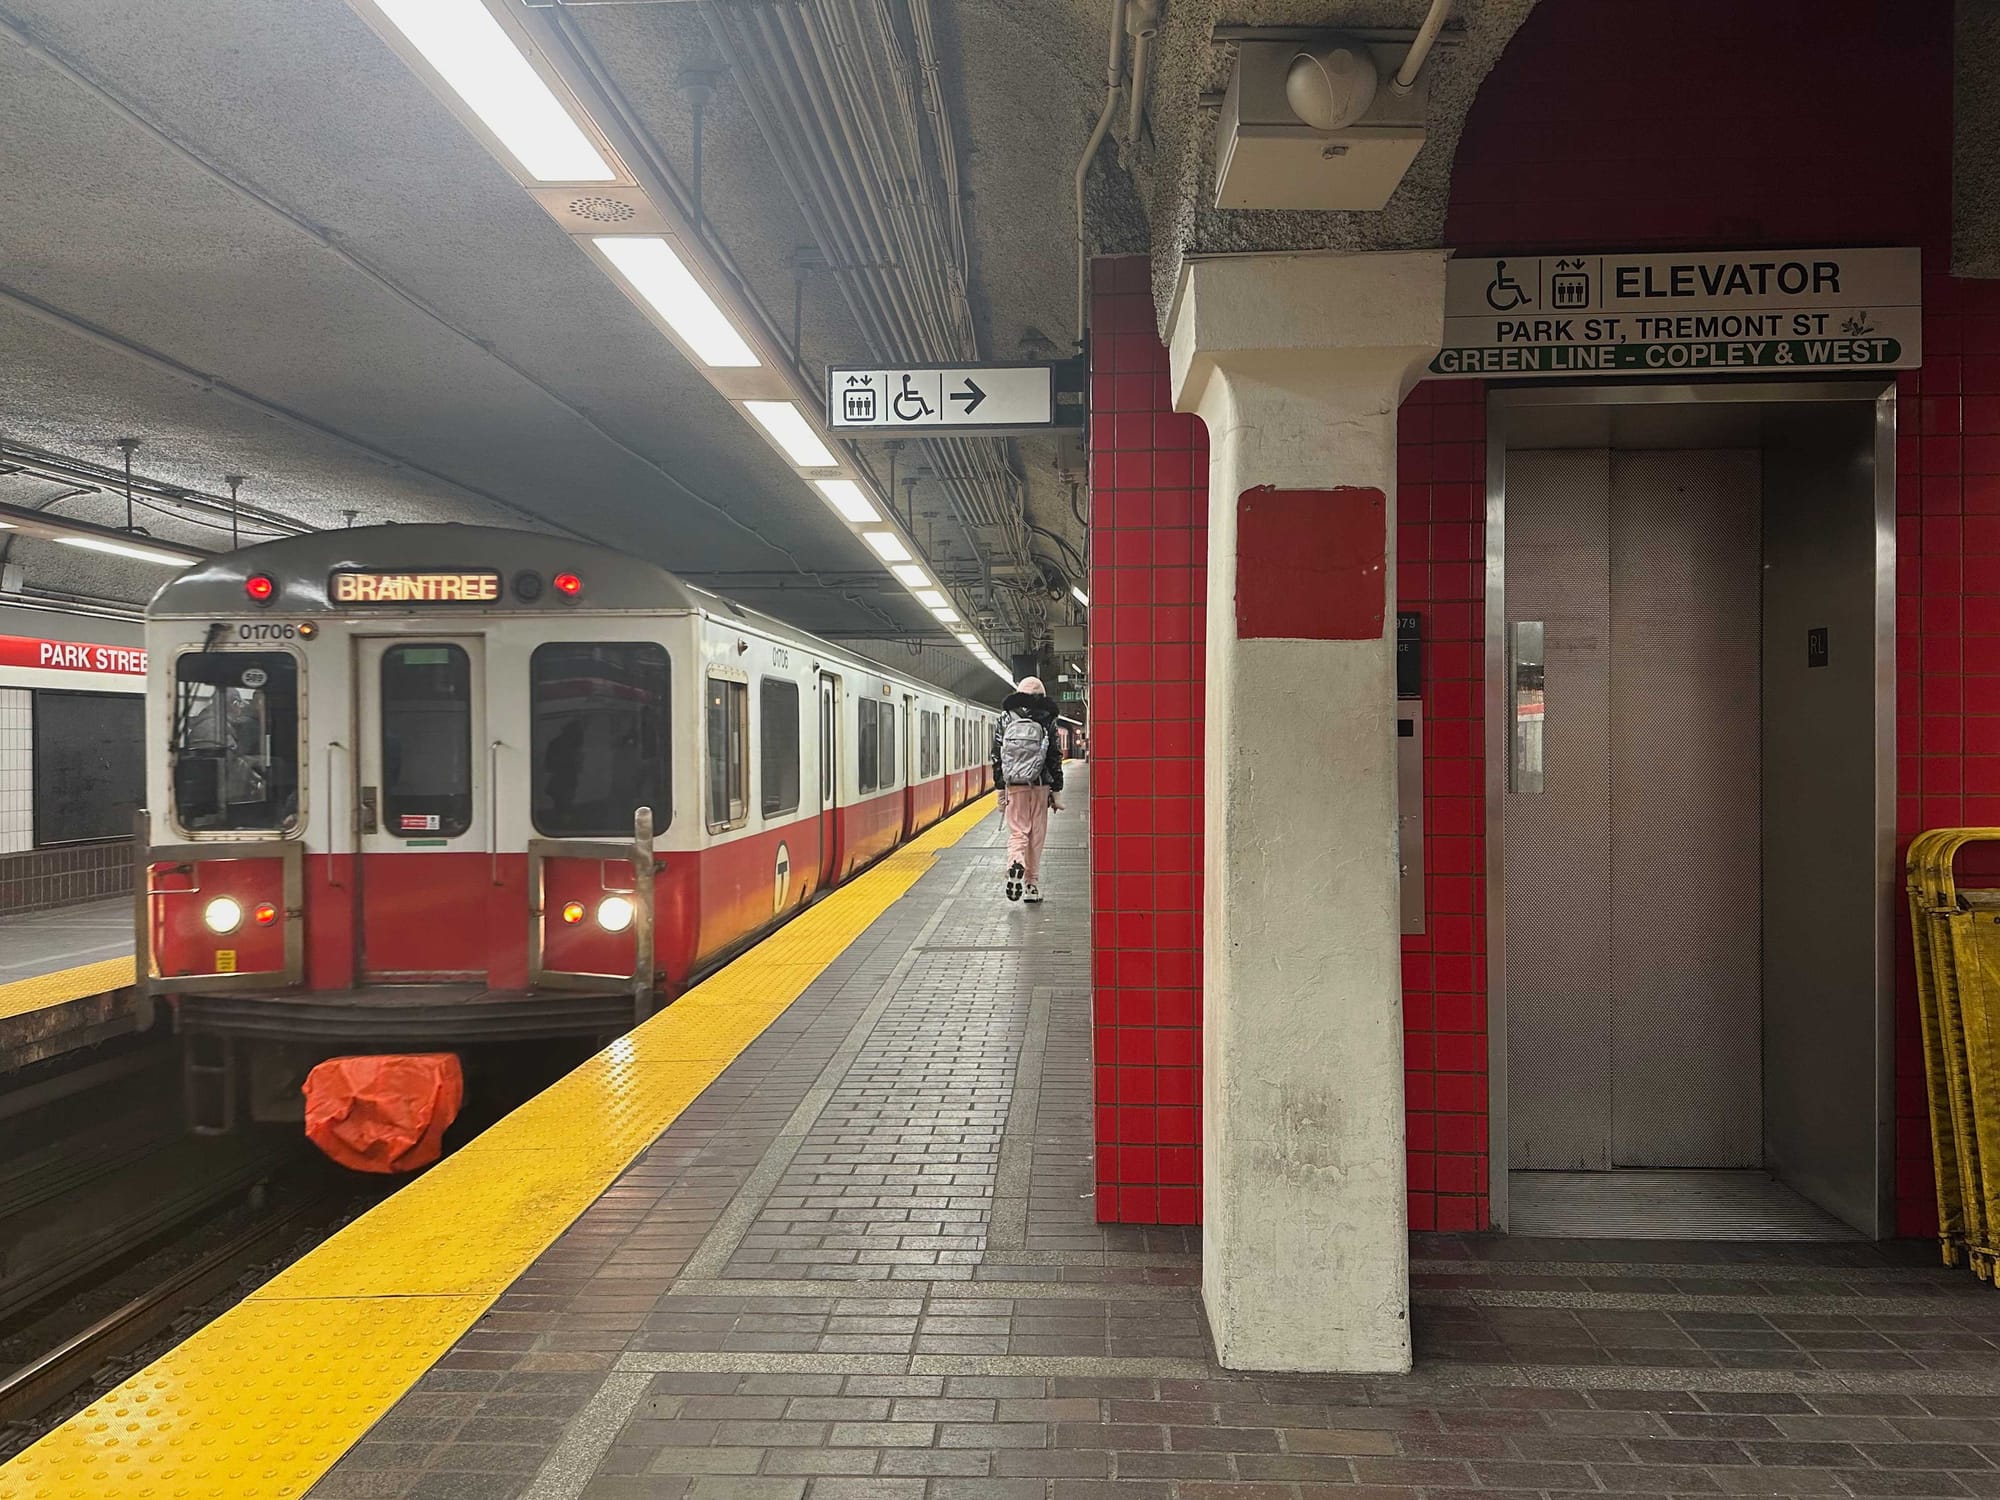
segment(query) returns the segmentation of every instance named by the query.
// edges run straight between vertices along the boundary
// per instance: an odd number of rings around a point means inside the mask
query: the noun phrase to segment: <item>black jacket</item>
[[[1005,699],[1002,706],[1005,714],[1031,718],[1042,724],[1047,732],[1047,752],[1040,782],[1059,793],[1064,787],[1063,760],[1060,735],[1056,722],[1058,711],[1054,702],[1045,696],[1015,692]],[[991,745],[990,757],[994,786],[1004,789],[1001,771],[1001,740],[1006,722],[1005,717],[996,723]]]

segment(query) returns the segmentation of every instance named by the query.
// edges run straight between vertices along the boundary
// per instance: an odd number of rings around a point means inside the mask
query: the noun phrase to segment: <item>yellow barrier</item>
[[[2000,827],[1929,830],[1911,842],[1907,866],[1931,1131],[1936,1172],[1941,1255],[1947,1266],[1968,1261],[1980,1279],[1995,1283],[2000,1260],[2000,890],[1959,889],[1953,866],[1959,853],[1970,844],[2000,841]]]

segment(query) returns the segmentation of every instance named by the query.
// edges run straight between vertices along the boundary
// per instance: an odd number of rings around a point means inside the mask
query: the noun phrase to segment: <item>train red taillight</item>
[[[585,908],[581,902],[572,901],[565,904],[561,913],[564,924],[575,925],[581,922],[585,915]]]
[[[580,596],[583,588],[583,582],[578,574],[571,572],[559,572],[552,578],[552,585],[559,595],[572,600]]]
[[[257,603],[268,603],[274,598],[276,591],[276,584],[271,576],[259,573],[250,575],[245,579],[244,586],[246,594],[251,601]]]
[[[276,922],[278,915],[278,909],[273,903],[265,902],[257,905],[253,911],[253,920],[259,927],[268,927]]]

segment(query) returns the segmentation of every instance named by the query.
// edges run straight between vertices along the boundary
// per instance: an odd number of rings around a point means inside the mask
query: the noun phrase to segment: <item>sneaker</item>
[[[1039,903],[1044,899],[1037,883],[1029,882],[1026,887],[1024,899],[1029,903]]]
[[[1017,861],[1010,865],[1006,873],[1005,888],[1006,898],[1010,901],[1018,901],[1022,899],[1025,877],[1024,865]]]

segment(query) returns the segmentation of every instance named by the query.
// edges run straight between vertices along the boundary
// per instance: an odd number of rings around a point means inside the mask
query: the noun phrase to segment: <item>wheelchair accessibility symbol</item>
[[[1495,262],[1494,276],[1485,291],[1485,298],[1490,308],[1497,312],[1508,312],[1533,302],[1533,295],[1507,272],[1507,261],[1500,260]]]
[[[916,388],[915,377],[906,373],[901,376],[901,388],[891,404],[896,420],[906,423],[915,423],[934,416],[936,411]]]

